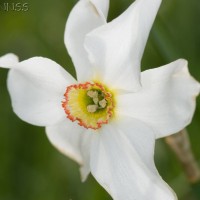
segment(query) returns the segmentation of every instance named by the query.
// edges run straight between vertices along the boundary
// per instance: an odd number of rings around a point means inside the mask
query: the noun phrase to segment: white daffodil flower
[[[76,68],[77,80],[56,63],[50,59],[39,57],[29,59],[14,65],[9,72],[8,81],[8,87],[15,113],[23,120],[34,125],[45,126],[47,135],[52,144],[59,150],[79,163],[81,167],[82,180],[85,180],[90,172],[112,197],[115,200],[172,200],[177,199],[175,194],[159,175],[154,164],[154,151],[155,139],[180,131],[190,123],[195,109],[195,97],[199,94],[200,86],[189,74],[186,60],[181,59],[159,68],[148,70],[140,73],[140,67],[141,59],[148,36],[160,4],[162,0],[137,0],[119,17],[108,23],[106,21],[109,4],[108,0],[80,0],[73,9],[67,22],[65,34],[65,44]]]

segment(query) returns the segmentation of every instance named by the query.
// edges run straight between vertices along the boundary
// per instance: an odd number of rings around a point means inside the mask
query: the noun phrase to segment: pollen
[[[99,83],[93,83],[87,82],[83,84],[78,84],[72,85],[66,88],[66,91],[64,95],[64,99],[62,103],[62,106],[67,116],[71,121],[75,122],[77,121],[79,125],[84,127],[88,129],[88,128],[96,130],[97,129],[101,128],[103,124],[107,124],[111,119],[113,117],[115,104],[114,106],[114,96],[112,92],[108,90],[105,86]]]

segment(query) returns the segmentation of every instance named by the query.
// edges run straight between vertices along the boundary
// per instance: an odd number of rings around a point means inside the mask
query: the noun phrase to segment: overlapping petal
[[[99,77],[107,84],[111,84],[120,89],[135,91],[140,87],[140,64],[146,42],[151,28],[160,5],[161,0],[136,0],[122,15],[115,19],[111,22],[96,29],[90,33],[86,37],[85,44],[85,48],[87,49],[89,56],[91,62],[95,68],[96,76],[97,80]]]
[[[109,0],[89,0],[95,7],[96,8],[99,15],[103,17],[101,18],[104,18],[106,22],[107,19],[109,6]]]
[[[66,118],[66,119],[59,123],[54,126],[52,126],[46,127],[46,132],[48,137],[50,141],[60,152],[74,160],[81,165],[81,169],[80,169],[83,182],[85,180],[90,172],[90,165],[89,167],[90,159],[90,145],[93,134],[91,134],[89,130],[84,129],[76,123],[71,122],[70,120]]]
[[[13,66],[13,68],[9,71],[8,82],[8,87],[12,102],[13,109],[16,114],[23,120],[29,123],[40,126],[44,126],[56,124],[56,123],[64,118],[65,114],[62,108],[61,103],[66,87],[70,84],[75,83],[74,78],[55,62],[50,60],[46,58],[39,57],[35,57],[19,63]]]
[[[118,97],[118,110],[119,114],[124,114],[139,119],[153,127],[158,130],[157,138],[166,136],[177,132],[181,130],[188,125],[191,121],[194,113],[195,107],[195,101],[196,97],[199,93],[200,89],[199,83],[192,78],[188,72],[187,61],[181,59],[162,67],[154,69],[148,70],[142,73],[142,90],[136,93],[129,94],[125,94]]]
[[[19,62],[19,61],[18,57],[14,54],[13,53],[9,53],[1,57],[0,58],[0,67],[7,68],[11,68],[11,66],[12,66]]]
[[[66,25],[65,34],[65,43],[68,51],[73,61],[76,71],[78,80],[82,82],[88,81],[91,76],[93,68],[92,68],[91,64],[88,59],[88,57],[83,45],[85,37],[85,35],[94,29],[106,23],[106,19],[109,5],[109,0],[80,0],[73,9],[70,14]]]
[[[119,121],[116,123],[103,127],[101,134],[97,135],[92,144],[91,153],[91,172],[97,180],[110,194],[114,200],[120,200],[124,199],[129,200],[135,200],[140,199],[145,200],[149,200],[149,198],[156,200],[173,200],[177,199],[176,196],[166,183],[161,178],[157,172],[153,163],[154,151],[154,142],[155,142],[153,130],[145,125],[144,123],[130,118],[125,118],[124,121]]]

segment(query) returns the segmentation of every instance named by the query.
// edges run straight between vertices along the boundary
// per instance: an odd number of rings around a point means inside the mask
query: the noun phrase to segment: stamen
[[[107,102],[104,98],[103,100],[99,101],[99,106],[100,104],[101,108],[105,108],[107,104]]]
[[[92,98],[97,98],[98,96],[98,92],[96,91],[89,90],[87,93],[88,96]]]
[[[98,107],[97,105],[88,105],[87,108],[88,112],[93,113],[95,113],[97,111]]]
[[[93,102],[97,105],[99,101],[99,99],[100,98],[96,97],[94,99],[93,97]]]

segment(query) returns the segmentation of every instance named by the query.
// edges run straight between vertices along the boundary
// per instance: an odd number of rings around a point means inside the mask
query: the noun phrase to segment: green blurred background
[[[77,164],[62,155],[55,149],[51,145],[48,141],[43,128],[38,128],[23,122],[13,113],[8,92],[6,88],[7,69],[0,69],[0,179],[0,200],[92,200],[111,200],[110,196],[101,188],[91,176],[85,183],[81,183]],[[10,52],[16,53],[23,60],[35,56],[41,56],[50,58],[59,63],[75,76],[73,65],[68,55],[63,42],[63,37],[66,20],[76,0],[32,0],[20,1],[0,0],[0,6],[4,3],[28,3],[28,11],[6,11],[0,10],[0,55]],[[189,68],[191,73],[196,79],[200,81],[200,0],[163,0],[162,5],[157,17],[149,38],[142,62],[143,70],[149,68],[160,66],[180,58],[186,58],[189,62]],[[156,153],[155,158],[158,169],[163,178],[176,192],[180,200],[200,200],[200,184],[190,185],[186,179],[180,164],[173,153],[165,143],[163,139],[156,142]],[[200,97],[197,100],[197,109],[192,123],[188,128],[190,135],[191,142],[194,153],[198,161],[200,161]],[[111,0],[111,7],[109,15],[109,20],[113,19],[126,9],[132,2],[132,0]]]

